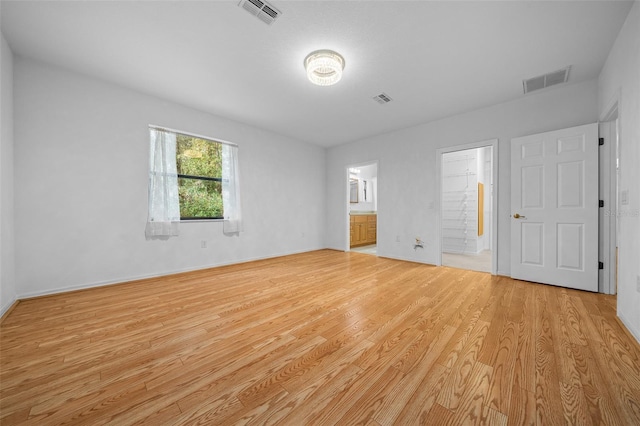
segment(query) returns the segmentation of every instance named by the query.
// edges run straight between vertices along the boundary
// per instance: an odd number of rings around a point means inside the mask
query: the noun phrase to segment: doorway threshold
[[[377,245],[373,244],[375,245],[370,245],[351,248],[350,247],[350,251],[355,252],[372,255],[377,255]]]

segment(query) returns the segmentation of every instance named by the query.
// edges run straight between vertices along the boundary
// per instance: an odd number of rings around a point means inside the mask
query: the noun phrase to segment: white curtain
[[[145,232],[147,239],[163,239],[178,235],[178,226],[180,218],[176,156],[176,134],[158,129],[150,128],[150,148],[148,217]]]
[[[243,231],[243,227],[241,210],[239,176],[238,157],[238,147],[227,144],[223,144],[222,149],[222,192],[224,213],[223,232],[226,234],[238,233]]]

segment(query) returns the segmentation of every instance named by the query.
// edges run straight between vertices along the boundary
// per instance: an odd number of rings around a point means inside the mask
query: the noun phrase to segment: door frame
[[[600,189],[600,199],[604,201],[604,207],[599,210],[599,223],[602,227],[600,235],[603,239],[599,243],[600,261],[604,262],[604,269],[600,270],[598,292],[608,294],[616,294],[617,252],[617,234],[619,206],[617,204],[617,178],[616,169],[617,147],[615,141],[610,140],[611,126],[616,126],[616,119],[618,124],[616,131],[618,141],[621,141],[621,130],[619,126],[620,120],[618,104],[619,99],[616,95],[598,123],[599,137],[604,137],[604,145],[600,147],[599,155],[600,169],[599,183]]]
[[[499,175],[498,170],[498,139],[491,139],[472,143],[441,148],[437,149],[436,153],[436,161],[437,215],[437,225],[436,251],[437,255],[436,260],[436,266],[442,266],[442,190],[442,167],[443,155],[447,153],[492,146],[492,174],[493,186],[492,191],[491,245],[492,249],[491,270],[491,275],[497,275],[498,265],[498,203],[499,183],[498,179]]]
[[[361,162],[347,165],[345,168],[345,180],[344,184],[345,190],[344,208],[343,213],[346,218],[346,225],[345,229],[346,239],[345,247],[344,251],[347,252],[351,251],[350,242],[350,170],[352,168],[356,168],[374,165],[376,165],[377,176],[378,178],[380,173],[378,160],[370,160],[372,161]],[[376,232],[379,234],[379,220],[377,222]]]

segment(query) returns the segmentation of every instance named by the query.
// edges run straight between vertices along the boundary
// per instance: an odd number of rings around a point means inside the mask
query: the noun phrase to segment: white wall
[[[620,122],[621,164],[620,189],[629,191],[629,204],[620,208],[618,223],[620,230],[618,278],[618,315],[640,342],[640,294],[636,289],[636,281],[640,275],[640,91],[640,3],[636,1],[633,6],[601,72],[599,79],[598,105],[601,119],[605,117],[612,105],[617,102]]]
[[[514,137],[584,124],[597,122],[597,82],[592,80],[524,96],[517,100],[450,117],[437,121],[365,139],[329,149],[327,153],[327,199],[326,214],[328,223],[326,241],[329,248],[342,249],[346,246],[347,227],[343,204],[346,188],[344,169],[346,165],[378,160],[378,254],[382,256],[435,264],[438,255],[434,241],[437,235],[437,224],[436,149],[499,138],[498,177],[498,274],[510,275],[510,140]],[[413,242],[417,236],[425,241],[425,250],[413,250]]]
[[[16,276],[18,297],[22,297],[207,267],[324,248],[325,152],[322,148],[155,98],[85,76],[15,56],[14,81]],[[238,237],[223,236],[221,223],[182,223],[179,237],[164,241],[146,241],[144,233],[147,211],[149,123],[238,143],[239,149],[243,213],[246,231]],[[208,247],[201,249],[201,240],[206,240]]]
[[[13,123],[13,55],[5,39],[1,35],[0,46],[0,175],[0,316],[6,312],[16,299],[14,256],[14,194],[13,190],[14,176],[13,156],[14,146]]]

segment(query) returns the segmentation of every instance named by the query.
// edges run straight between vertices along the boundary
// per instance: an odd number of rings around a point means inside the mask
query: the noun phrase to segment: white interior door
[[[511,150],[511,175],[512,179],[511,196],[511,272],[512,278],[598,292],[598,128],[596,123],[582,126],[512,139]]]

